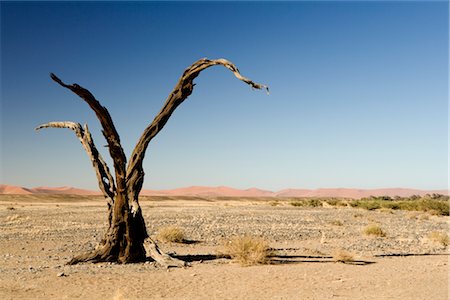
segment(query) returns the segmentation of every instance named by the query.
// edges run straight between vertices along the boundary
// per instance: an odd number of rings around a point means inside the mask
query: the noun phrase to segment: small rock
[[[63,272],[59,272],[58,274],[57,272],[57,277],[66,277],[67,275]]]

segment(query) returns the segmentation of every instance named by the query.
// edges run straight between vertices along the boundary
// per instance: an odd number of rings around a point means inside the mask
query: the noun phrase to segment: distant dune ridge
[[[1,184],[0,187],[0,194],[58,194],[63,194],[86,195],[97,195],[101,194],[100,191],[95,191],[75,188],[66,186],[62,187],[44,187],[28,188],[16,186]]]
[[[149,190],[143,189],[140,195],[149,196],[187,196],[210,197],[331,197],[354,198],[360,198],[372,196],[398,196],[405,197],[413,195],[421,195],[437,193],[445,195],[449,194],[448,190],[424,190],[401,188],[369,189],[339,188],[301,189],[285,189],[275,192],[254,188],[242,190],[224,186],[213,187],[197,186],[180,188],[169,190]],[[64,194],[87,195],[101,195],[100,191],[94,191],[65,186],[63,187],[42,187],[30,188],[1,184],[0,187],[0,194]]]

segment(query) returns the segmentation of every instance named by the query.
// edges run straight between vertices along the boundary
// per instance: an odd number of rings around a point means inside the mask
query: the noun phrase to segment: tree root
[[[73,265],[84,262],[90,262],[94,263],[105,262],[118,262],[118,257],[114,255],[110,255],[109,250],[107,253],[104,248],[98,248],[94,250],[74,257],[66,264],[69,265]]]
[[[147,257],[150,257],[157,262],[160,266],[168,268],[173,267],[185,267],[187,262],[172,257],[166,253],[162,252],[158,247],[156,243],[152,240],[153,239],[148,238],[144,241],[144,247],[146,251],[147,255]]]

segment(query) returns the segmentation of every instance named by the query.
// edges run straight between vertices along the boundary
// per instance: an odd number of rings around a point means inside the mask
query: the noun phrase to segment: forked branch
[[[150,125],[145,129],[133,151],[127,169],[127,181],[131,186],[138,187],[139,190],[133,192],[138,194],[143,182],[144,174],[142,164],[148,144],[162,129],[176,108],[192,93],[194,85],[193,80],[204,70],[215,65],[221,65],[231,70],[238,79],[256,89],[264,89],[268,92],[269,90],[267,86],[253,82],[253,81],[241,75],[237,67],[229,61],[224,59],[210,60],[205,58],[199,60],[185,70],[175,87],[167,99],[163,107]]]
[[[109,204],[113,203],[116,191],[114,180],[106,163],[97,149],[86,124],[84,128],[78,123],[66,121],[67,122],[50,122],[39,126],[34,129],[39,130],[45,128],[67,128],[73,130],[83,146],[90,159],[95,170],[98,181],[98,184],[103,194],[108,200]]]

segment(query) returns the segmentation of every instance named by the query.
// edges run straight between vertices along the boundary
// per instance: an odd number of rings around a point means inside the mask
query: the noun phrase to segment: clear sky
[[[32,128],[50,121],[73,121],[88,124],[104,157],[108,155],[98,122],[93,112],[75,95],[50,80],[48,73],[54,72],[67,83],[77,83],[87,88],[110,110],[128,156],[142,132],[159,110],[184,69],[199,58],[227,58],[237,65],[244,76],[270,86],[271,94],[253,90],[222,67],[209,68],[197,78],[195,91],[178,109],[148,149],[144,166],[146,174],[144,188],[161,189],[198,185],[214,186],[225,185],[240,188],[258,187],[264,189],[337,187],[360,188],[402,187],[425,189],[447,189],[448,173],[448,137],[449,5],[447,1],[401,2],[314,2],[1,2],[1,183],[31,187],[68,185],[96,190],[96,179],[89,160],[73,132],[65,129],[47,129],[36,133]]]

